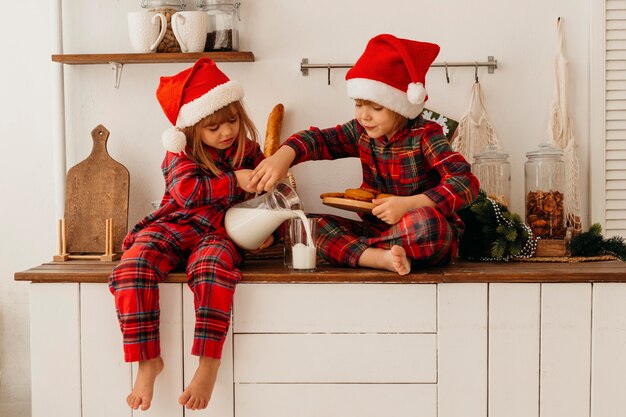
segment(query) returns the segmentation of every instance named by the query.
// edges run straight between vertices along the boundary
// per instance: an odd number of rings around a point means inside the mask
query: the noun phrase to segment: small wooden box
[[[565,240],[559,239],[538,239],[536,251],[534,257],[562,257],[567,256],[567,252]]]

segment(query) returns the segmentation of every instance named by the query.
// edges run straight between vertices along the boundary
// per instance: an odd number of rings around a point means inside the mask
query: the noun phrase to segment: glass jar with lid
[[[527,160],[525,164],[525,190],[526,194],[525,205],[526,222],[536,236],[546,239],[563,239],[565,235],[564,192],[564,172],[563,151],[547,143],[539,145],[539,149],[526,154]]]
[[[207,12],[210,18],[205,49],[206,52],[213,51],[237,51],[239,48],[239,40],[238,21],[240,21],[239,10],[240,2],[233,0],[198,0],[198,7]]]
[[[496,145],[487,145],[483,151],[474,155],[474,162],[472,165],[472,171],[479,181],[482,190],[491,198],[503,205],[508,207],[510,200],[510,183],[511,179],[510,172],[510,164],[508,160],[509,154],[504,152],[499,151]]]
[[[167,22],[167,28],[165,36],[158,46],[156,52],[181,52],[180,46],[174,35],[171,25],[171,18],[173,14],[179,11],[185,10],[186,6],[185,0],[141,0],[141,7],[150,11],[154,11],[162,13],[165,15]]]

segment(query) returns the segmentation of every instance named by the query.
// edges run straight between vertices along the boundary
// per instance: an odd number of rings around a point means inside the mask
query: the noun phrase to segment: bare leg
[[[395,244],[390,250],[378,248],[369,248],[364,251],[358,261],[359,266],[386,270],[397,273],[400,275],[407,275],[410,271],[411,264],[406,254],[405,249]]]
[[[220,363],[220,360],[202,355],[199,359],[199,365],[191,381],[179,398],[179,403],[188,409],[197,410],[206,408],[209,402],[215,384]]]
[[[130,407],[135,410],[141,407],[141,410],[145,410],[149,409],[153,395],[154,386],[156,378],[162,370],[164,366],[162,358],[158,357],[153,359],[141,361],[138,364],[138,371],[132,391],[127,397],[127,402]]]

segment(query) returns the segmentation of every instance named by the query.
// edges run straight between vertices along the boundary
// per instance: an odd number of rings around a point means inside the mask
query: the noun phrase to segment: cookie
[[[369,191],[360,188],[358,189],[346,189],[344,193],[344,198],[360,201],[370,202],[375,196],[375,194]]]
[[[344,198],[344,193],[338,192],[329,192],[325,193],[322,193],[320,196],[321,199],[323,199],[327,197],[340,198]]]
[[[383,193],[380,193],[376,195],[376,199],[379,199],[392,197],[395,195]]]

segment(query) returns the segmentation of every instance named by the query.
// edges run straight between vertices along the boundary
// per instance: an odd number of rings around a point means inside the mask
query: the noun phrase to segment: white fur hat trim
[[[175,153],[180,153],[185,149],[186,145],[186,138],[185,134],[173,126],[162,133],[162,143],[165,149],[170,152]]]
[[[244,95],[243,87],[236,81],[231,80],[223,84],[216,86],[203,95],[192,101],[185,104],[180,108],[176,124],[177,127],[182,128],[192,126],[205,117],[211,115],[216,111],[234,102],[242,99]]]
[[[385,107],[409,119],[413,119],[418,116],[424,107],[424,101],[414,103],[409,100],[408,93],[400,90],[385,83],[367,78],[353,78],[346,80],[348,96],[354,99],[360,99],[369,100]]]

